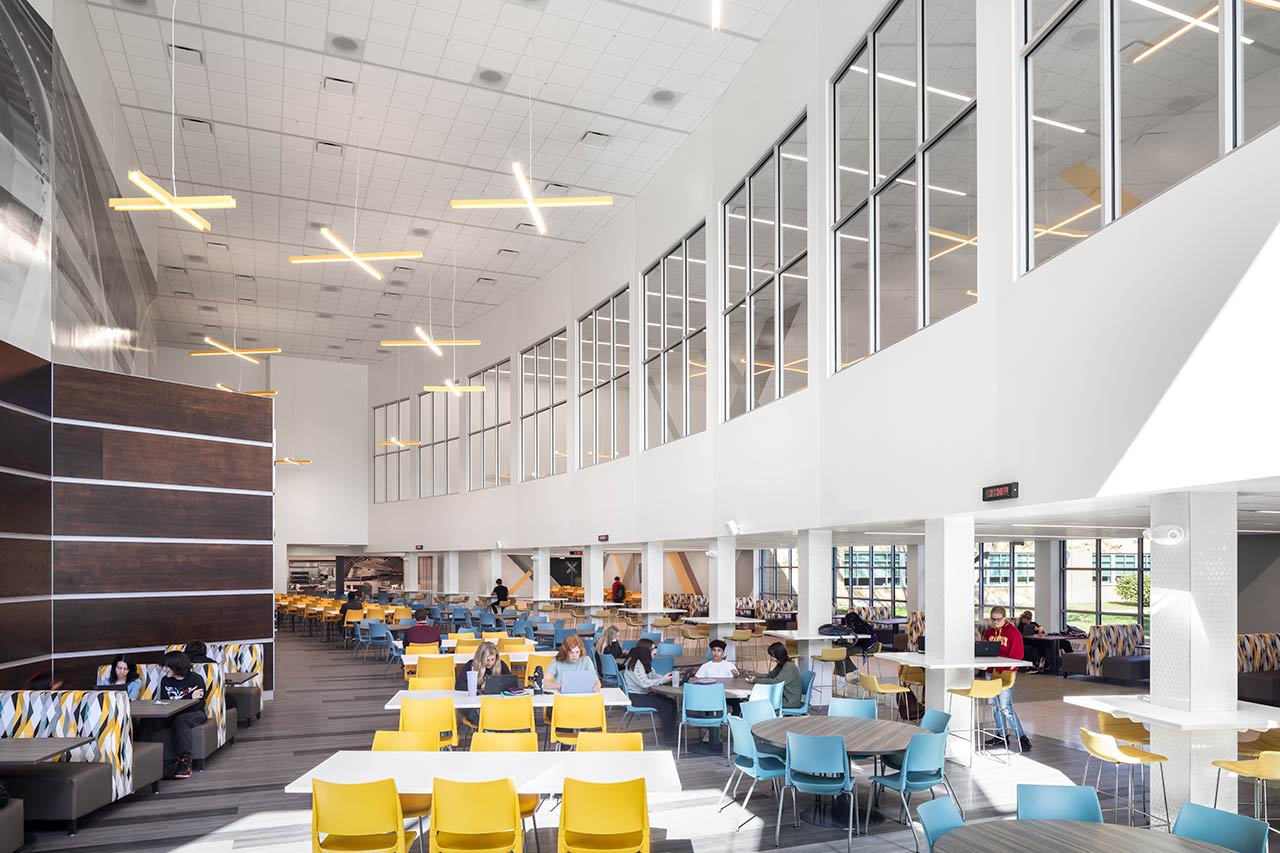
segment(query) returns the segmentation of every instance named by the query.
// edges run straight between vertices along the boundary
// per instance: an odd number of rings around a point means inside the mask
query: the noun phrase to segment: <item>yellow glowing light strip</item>
[[[288,456],[280,458],[274,460],[275,464],[307,465],[312,464],[312,460],[308,459],[297,459]]]
[[[956,244],[940,251],[929,257],[929,261],[933,261],[967,246],[976,246],[977,235],[967,239],[961,236],[955,235],[935,229],[929,229],[930,236],[941,238],[952,241]]]
[[[412,446],[419,446],[421,442],[417,440],[399,440],[394,438],[386,441],[379,441],[378,446],[395,446],[401,448]]]
[[[327,227],[322,227],[321,234],[336,248],[369,274],[377,280],[381,281],[384,277],[380,272],[371,266],[365,261],[357,257],[349,246],[339,238]]]
[[[185,199],[170,194],[139,170],[129,170],[128,179],[153,199],[157,207],[134,207],[139,203],[147,205],[152,204],[142,199],[116,198],[109,199],[109,206],[115,209],[125,210],[168,209],[199,231],[211,231],[211,224],[201,216],[192,212],[189,205],[184,204]],[[213,197],[192,197],[193,201],[203,202],[202,207],[235,207],[235,199],[229,196]],[[213,199],[219,204],[208,204]]]
[[[203,340],[207,344],[216,348],[219,352],[207,351],[190,351],[189,356],[220,355],[233,355],[256,365],[262,362],[251,356],[259,354],[272,354],[281,352],[280,348],[235,349],[207,336]]]
[[[1078,235],[1074,233],[1064,233],[1056,230],[1102,207],[1100,203],[1096,203],[1073,215],[1045,228],[1036,230],[1035,237],[1037,238],[1046,234],[1054,234],[1055,236],[1074,237],[1082,237],[1088,235]]]
[[[239,391],[228,386],[218,381],[215,387],[219,390],[227,392],[243,394],[248,396],[265,397],[275,397],[279,392],[275,390],[259,391]]]
[[[540,234],[545,236],[547,232],[546,223],[535,201],[529,184],[520,163],[512,162],[512,168],[522,195],[526,202]]]
[[[1188,22],[1172,33],[1146,49],[1132,60],[1132,64],[1139,63],[1183,36],[1199,25],[1212,26],[1202,23],[1208,18],[1216,14],[1219,10],[1219,5],[1214,5],[1199,17]],[[1212,31],[1218,32],[1215,26]]]
[[[444,355],[441,349],[435,342],[428,333],[419,326],[416,326],[414,330],[416,334],[427,347],[437,356]]]
[[[723,5],[723,0],[711,0],[711,4],[710,27],[712,31],[720,31],[722,27]]]
[[[429,346],[424,340],[411,339],[409,340],[386,340],[380,341],[380,346],[387,347],[406,347]],[[439,347],[452,346],[477,346],[481,344],[481,340],[440,340],[434,339],[430,342]]]
[[[461,396],[462,393],[483,393],[485,390],[484,386],[458,386],[451,380],[446,380],[444,385],[427,385],[423,386],[423,390],[427,392],[448,392],[452,393],[456,396]]]
[[[978,297],[977,291],[969,289],[965,291],[965,295],[974,298]]]
[[[423,257],[422,251],[399,251],[354,253],[354,258],[360,261],[405,260],[417,260]],[[292,256],[288,257],[289,263],[300,264],[344,262],[352,261],[352,258],[345,254],[332,254]]]
[[[613,196],[586,196],[582,197],[546,198],[533,198],[533,204],[539,208],[610,206],[613,202]],[[519,209],[527,207],[528,203],[524,198],[519,199],[452,199],[449,206],[454,209]]]
[[[224,196],[196,196],[174,197],[174,201],[177,206],[190,210],[207,209],[231,209],[236,207],[235,197],[223,195]],[[109,205],[113,210],[134,212],[166,210],[171,208],[168,205],[148,198],[110,198]]]

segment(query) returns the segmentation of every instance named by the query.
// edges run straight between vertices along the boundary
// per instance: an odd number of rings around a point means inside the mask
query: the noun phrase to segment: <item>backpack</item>
[[[616,584],[613,594],[613,601],[616,603],[621,603],[625,602],[626,592],[625,586],[621,584]]]
[[[923,709],[914,692],[907,692],[897,694],[897,701],[899,717],[901,721],[919,721],[923,716]]]

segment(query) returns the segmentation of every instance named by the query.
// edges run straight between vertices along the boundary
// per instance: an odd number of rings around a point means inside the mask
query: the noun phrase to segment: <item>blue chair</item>
[[[780,683],[773,684],[754,684],[749,694],[748,700],[767,699],[774,708],[776,715],[780,716],[782,712],[781,703],[784,684]]]
[[[741,717],[750,727],[757,723],[777,718],[778,714],[773,704],[766,698],[741,702],[740,707]]]
[[[1268,825],[1265,821],[1188,802],[1182,808],[1172,830],[1173,835],[1214,844],[1241,853],[1265,853],[1267,847]]]
[[[624,654],[630,652],[637,644],[639,640],[631,639],[626,639],[621,641],[621,648]]]
[[[741,806],[746,811],[757,781],[771,781],[785,776],[786,767],[782,757],[760,753],[757,749],[750,727],[751,723],[743,718],[730,715],[727,719],[730,731],[730,742],[732,751],[736,756],[733,760],[733,769],[722,793],[718,807],[720,812],[730,804],[723,801],[732,783],[734,790],[732,802],[736,800],[737,786],[734,782],[736,776],[739,784],[745,775],[753,779]],[[749,813],[745,820],[737,826],[738,831],[753,818]]]
[[[479,616],[479,624],[482,629],[489,630],[491,631],[496,629],[496,621],[492,612],[485,610]]]
[[[657,645],[663,642],[663,638],[661,632],[642,632],[639,639],[648,639]]]
[[[920,821],[930,851],[932,851],[937,839],[947,832],[964,825],[964,820],[954,801],[948,798],[930,800],[921,804],[917,808],[917,815]]]
[[[783,716],[807,716],[809,712],[810,695],[816,678],[814,671],[809,670],[801,671],[802,705],[795,708],[782,708],[781,712]]]
[[[376,621],[369,624],[369,639],[365,646],[365,651],[363,660],[367,660],[370,649],[386,649],[390,655],[392,636],[388,627],[385,623]]]
[[[847,833],[847,848],[851,851],[854,824],[860,819],[856,790],[856,778],[851,775],[844,738],[840,735],[814,736],[788,732],[784,784],[779,800],[775,832],[775,846],[780,845],[780,828],[786,790],[791,789],[795,826],[800,826],[796,792],[820,796],[850,795],[849,821]]]
[[[679,656],[683,654],[683,645],[678,643],[661,642],[657,644],[655,655],[668,656]]]
[[[403,626],[411,626],[416,623],[414,617],[404,617],[399,620],[399,624]]]
[[[939,784],[943,784],[954,801],[954,793],[945,778],[944,769],[947,734],[921,733],[913,736],[903,756],[902,769],[897,773],[876,775],[871,778],[871,791],[868,802],[869,809],[877,787],[898,792],[902,803],[904,821],[911,830],[917,853],[919,849],[918,840],[911,817],[908,796],[912,794],[927,791]]]
[[[628,731],[631,717],[649,717],[656,744],[660,742],[656,726],[657,709],[645,706],[637,706],[628,704],[625,709],[622,721],[622,731]]]
[[[551,623],[554,629],[558,631],[565,628],[565,619],[557,619]]]
[[[936,709],[927,709],[918,725],[922,728],[933,733],[945,733],[949,731],[950,714]],[[883,764],[890,769],[900,770],[902,766],[903,752],[885,754],[881,758]]]
[[[599,674],[602,686],[611,687],[619,687],[622,682],[620,673],[616,659],[611,655],[603,655],[599,657]]]
[[[1018,784],[1017,789],[1017,819],[1072,820],[1099,823],[1104,821],[1095,787],[1090,786]]]
[[[386,675],[390,667],[393,662],[400,662],[404,651],[403,644],[398,642],[392,636],[390,643],[386,665],[384,667],[384,676]]]
[[[681,716],[677,730],[676,758],[680,757],[680,746],[686,727],[718,729],[727,723],[728,711],[724,687],[723,683],[711,684],[700,684],[684,683],[682,693]],[[691,716],[691,712],[699,716]]]
[[[872,719],[878,719],[878,703],[873,699],[854,699],[842,697],[832,697],[827,712],[829,717]]]
[[[554,648],[559,648],[564,641],[568,637],[576,635],[576,629],[572,628],[556,627],[552,643]]]
[[[363,648],[367,648],[371,638],[371,625],[375,620],[363,620],[353,625],[355,643],[352,653],[352,660],[354,660],[359,652]]]
[[[672,656],[654,656],[652,659],[652,665],[653,671],[664,675],[672,672],[674,669],[675,658]]]

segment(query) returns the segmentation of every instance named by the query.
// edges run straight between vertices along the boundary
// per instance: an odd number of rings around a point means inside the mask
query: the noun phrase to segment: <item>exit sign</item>
[[[1019,482],[1011,482],[997,485],[983,487],[982,492],[982,498],[983,502],[1015,499],[1019,497]]]
[[[609,534],[601,534],[597,536],[597,541],[603,543],[609,541]]]
[[[572,557],[579,557],[583,556],[583,550],[571,550],[567,553]]]

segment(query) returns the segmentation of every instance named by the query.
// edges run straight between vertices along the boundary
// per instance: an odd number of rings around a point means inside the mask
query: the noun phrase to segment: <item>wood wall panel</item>
[[[24,408],[45,414],[50,414],[51,373],[50,362],[0,340],[0,400]]]
[[[60,476],[176,485],[269,491],[273,489],[273,455],[270,447],[60,424],[54,426],[54,472]]]
[[[95,685],[98,667],[109,662],[116,654],[112,652],[107,652],[100,656],[56,657],[52,664],[56,678],[62,679],[68,688],[83,688]],[[264,645],[264,690],[273,690],[273,669],[274,653],[273,644],[268,643]],[[157,651],[128,654],[135,664],[159,663],[163,653]],[[5,670],[0,670],[0,690],[5,686],[4,679]],[[49,664],[42,664],[34,668],[48,668]],[[20,678],[13,686],[21,685]]]
[[[20,689],[27,678],[40,671],[48,671],[51,667],[51,661],[47,659],[16,666],[0,668],[0,689]]]
[[[9,409],[0,408],[0,467],[4,467],[43,474],[50,473],[50,423],[46,420]]]
[[[51,495],[50,481],[0,472],[0,532],[20,534],[49,534],[51,529],[50,495]]]
[[[7,597],[15,597],[51,594],[50,556],[52,543],[46,540],[8,538],[3,536],[0,540],[0,577],[4,578],[0,593]]]
[[[269,495],[249,495],[74,483],[54,483],[54,534],[61,535],[169,538],[271,540],[273,535],[273,498]]]
[[[50,604],[49,600],[23,601],[0,601],[0,664],[46,655],[50,653]]]
[[[54,602],[54,652],[61,653],[184,643],[193,639],[216,641],[226,638],[260,638],[273,636],[274,603],[272,594],[220,595],[102,599],[63,600]]]
[[[53,544],[53,559],[57,568],[55,591],[60,594],[81,594],[97,592],[188,591],[240,589],[269,589],[273,586],[271,545],[141,543],[137,542],[90,542],[60,541]]]
[[[273,421],[273,404],[270,398],[261,398],[146,378],[116,374],[57,364],[53,372],[54,414],[60,418],[268,442],[272,441]]]

